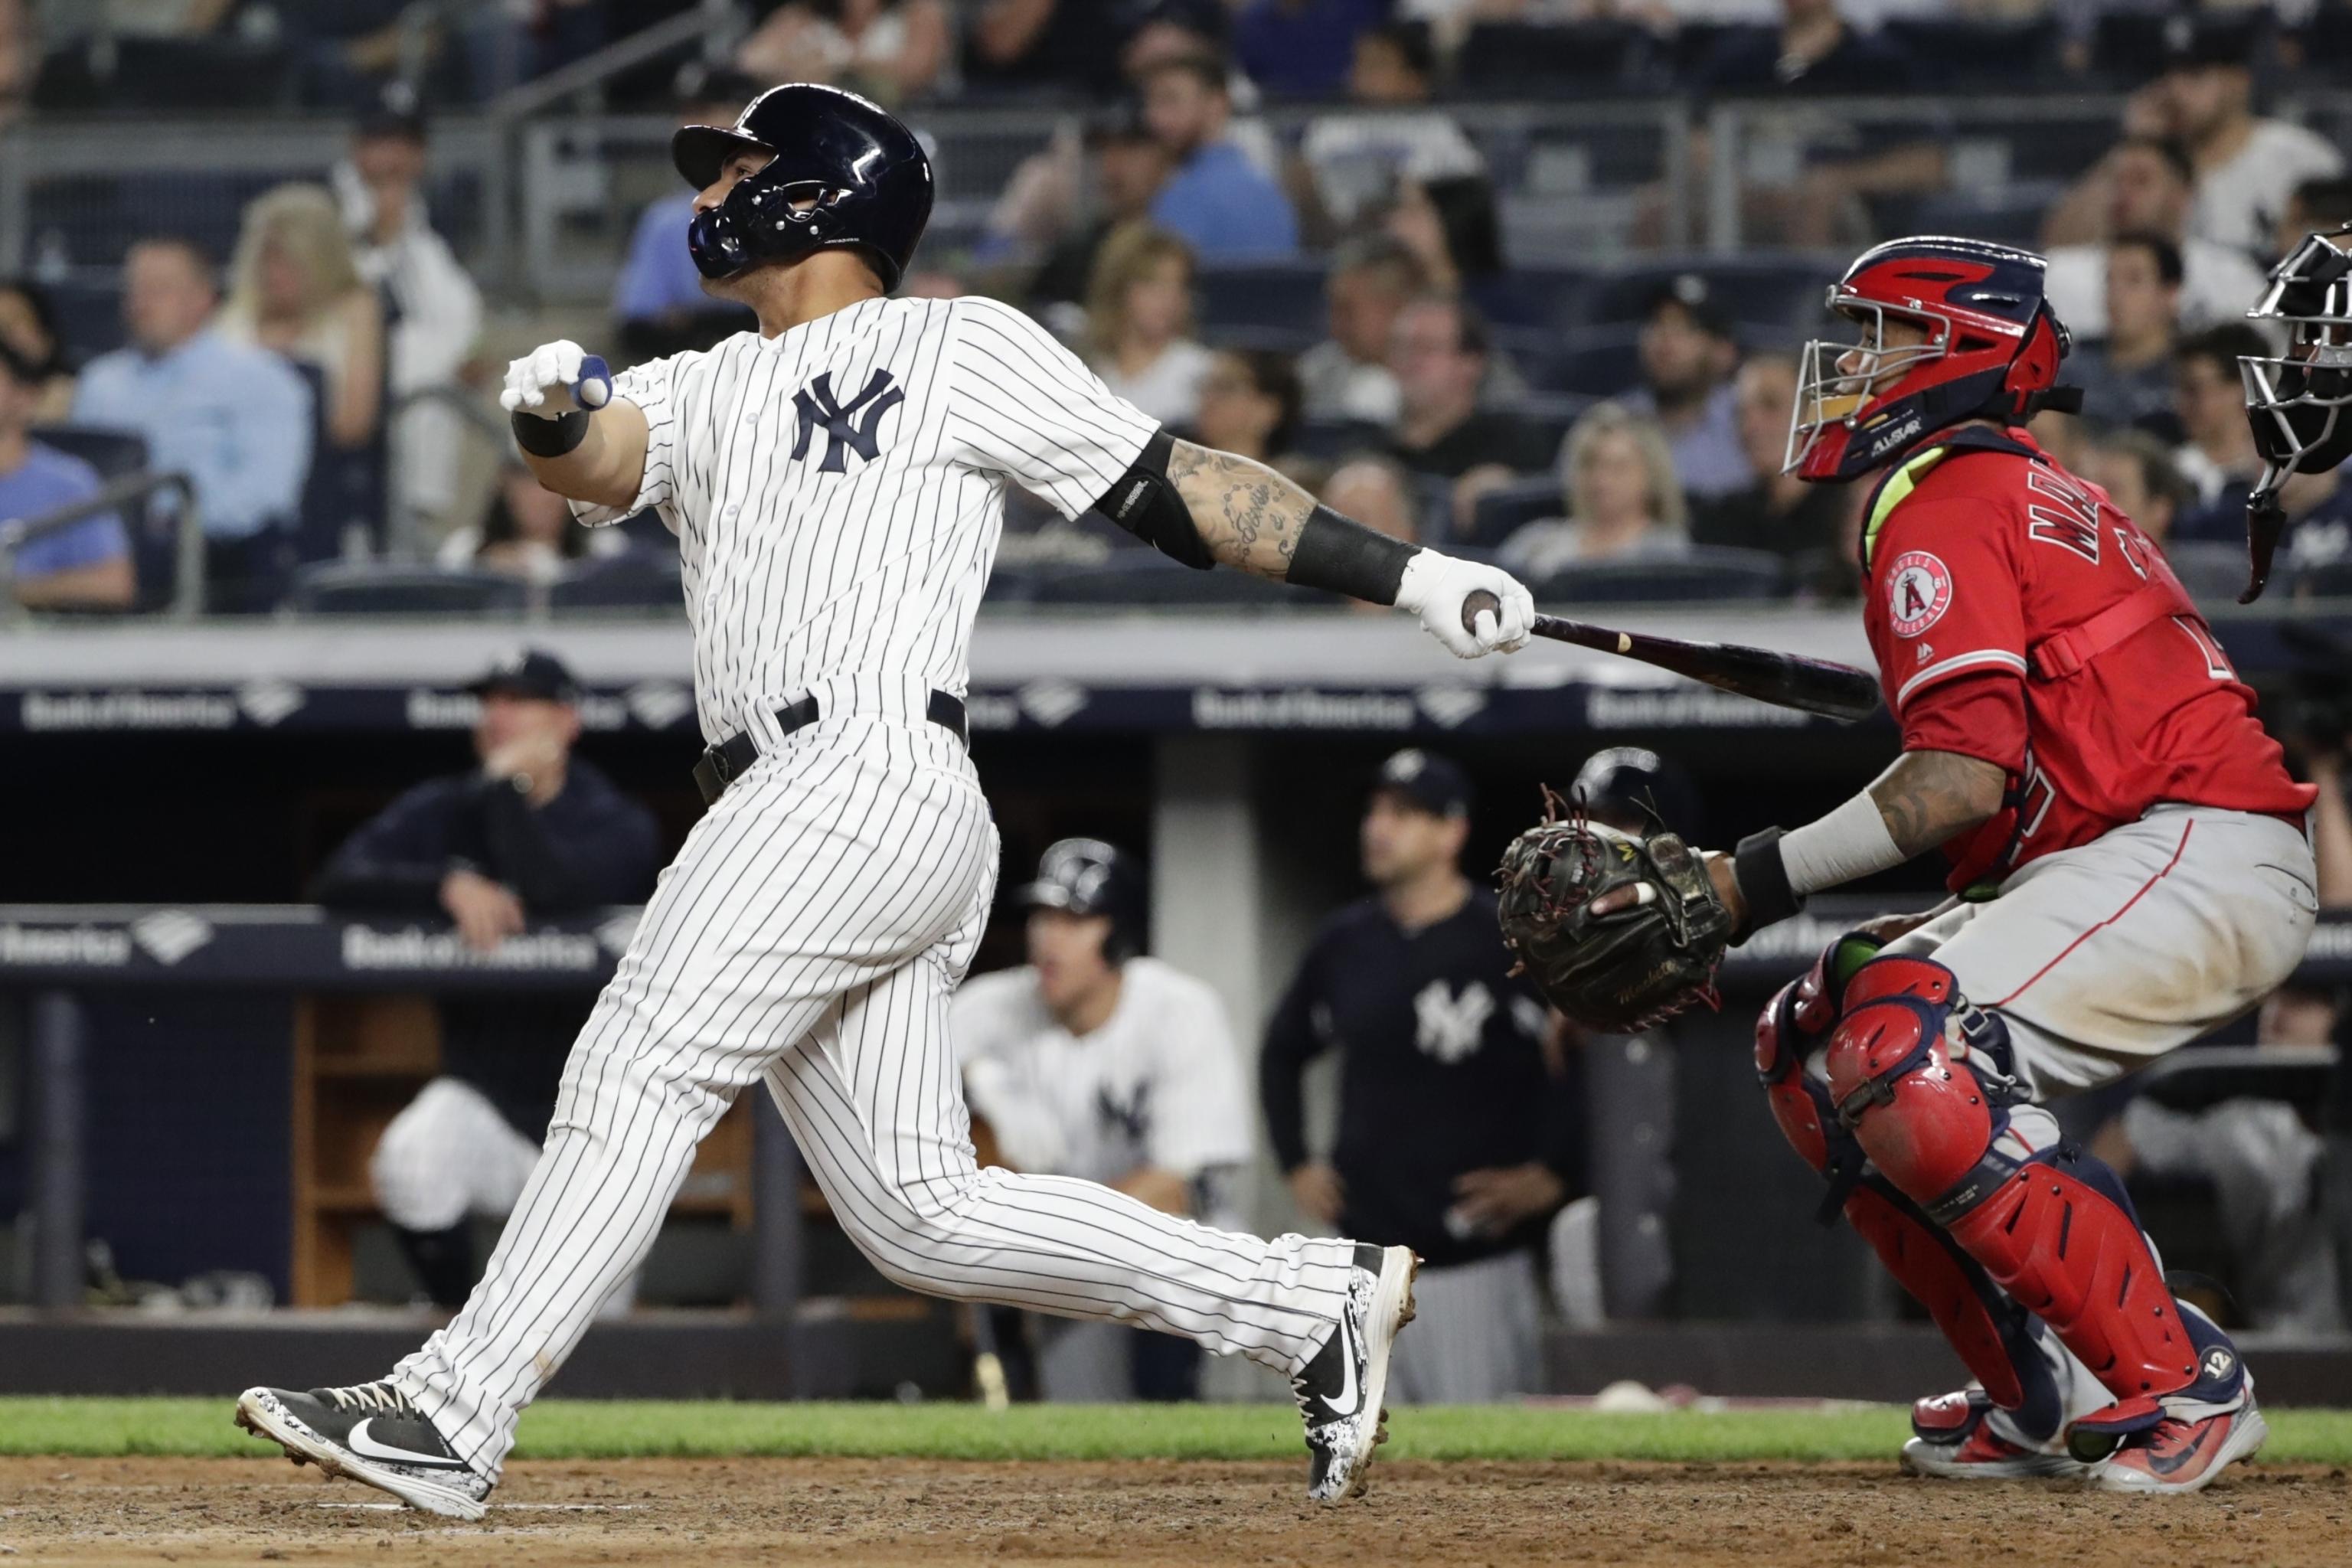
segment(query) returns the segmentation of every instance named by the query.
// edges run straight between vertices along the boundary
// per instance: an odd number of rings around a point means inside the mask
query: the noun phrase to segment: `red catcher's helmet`
[[[2078,408],[2079,395],[2053,389],[2060,363],[2071,347],[2071,336],[2047,305],[2042,257],[2007,247],[1958,237],[1918,237],[1885,243],[1864,254],[1828,292],[1827,308],[1864,329],[1855,342],[1813,341],[1804,351],[1783,470],[1815,481],[1849,479],[1893,462],[1943,428],[1975,416],[2016,423],[2042,407]],[[1887,345],[1885,324],[1889,317],[1916,324],[1928,334],[1923,343]],[[1839,363],[1849,354],[1857,358],[1850,372]]]

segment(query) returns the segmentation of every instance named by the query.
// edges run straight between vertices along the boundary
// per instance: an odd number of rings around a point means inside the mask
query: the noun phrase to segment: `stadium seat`
[[[338,563],[310,565],[298,571],[286,605],[296,613],[317,615],[480,614],[520,610],[525,603],[525,585],[518,579],[487,572]]]
[[[1660,284],[1684,272],[1696,273],[1706,279],[1718,302],[1739,328],[1780,331],[1818,326],[1824,292],[1851,259],[1851,255],[1783,251],[1738,256],[1698,255],[1659,258],[1622,268],[1597,283],[1591,301],[1591,319],[1596,324],[1636,322]]]
[[[1456,535],[1454,542],[1489,550],[1498,546],[1522,525],[1545,518],[1561,516],[1564,505],[1559,479],[1548,475],[1517,479],[1486,492],[1476,501],[1468,535]]]
[[[1293,448],[1302,455],[1330,461],[1360,450],[1381,448],[1385,443],[1385,432],[1379,425],[1367,421],[1343,418],[1321,419],[1302,419],[1293,440]]]
[[[1544,390],[1599,398],[1621,395],[1639,384],[1640,371],[1637,349],[1638,328],[1629,322],[1580,329],[1561,335],[1555,352],[1547,359],[1527,363],[1524,367],[1533,384]]]
[[[1203,267],[1195,274],[1194,291],[1203,336],[1241,329],[1265,329],[1283,333],[1304,333],[1302,347],[1322,338],[1326,316],[1324,300],[1325,269],[1319,262],[1301,261]]]
[[[582,563],[549,587],[549,607],[559,610],[614,609],[678,610],[682,604],[681,563],[675,551],[660,552],[633,548],[618,554]]]
[[[173,512],[151,500],[144,506],[127,509],[121,515],[130,540],[137,593],[134,607],[146,612],[169,603],[176,575],[177,539]],[[44,426],[31,430],[32,438],[89,463],[104,481],[110,482],[146,471],[149,466],[147,447],[142,437],[119,430],[71,426]]]
[[[2323,599],[2337,599],[2352,597],[2352,558],[2307,566],[2296,573],[2293,584],[2295,595],[2300,598]],[[2231,593],[2233,598],[2237,588],[2233,586]]]
[[[79,268],[65,279],[44,285],[57,315],[58,331],[68,363],[77,366],[122,345],[126,335],[122,317],[122,288],[120,273],[115,268]]]
[[[2014,91],[2046,80],[2058,74],[2059,29],[2056,18],[2045,16],[2016,21],[1994,21],[1930,16],[1894,17],[1883,23],[1882,33],[1908,50],[1917,66],[1919,89],[1947,91]]]
[[[1083,605],[1278,608],[1328,600],[1328,595],[1295,588],[1237,571],[1220,569],[1199,571],[1185,567],[1154,552],[1130,552],[1097,565],[1033,569],[1029,602],[1043,605]]]
[[[2166,8],[2133,9],[2100,7],[2094,25],[2091,51],[2093,70],[2100,78],[2128,89],[2139,88],[2162,74],[2166,62],[2166,34],[2172,14]]]
[[[1454,58],[1454,89],[1461,96],[1484,98],[1515,96],[1550,99],[1565,94],[1585,96],[1637,90],[1643,85],[1641,72],[1648,56],[1646,31],[1631,24],[1610,22],[1563,25],[1494,22],[1473,26]]]
[[[1551,331],[1578,324],[1593,279],[1590,271],[1569,268],[1524,266],[1490,277],[1467,281],[1465,291],[1496,329],[1526,328]]]
[[[1538,604],[1650,603],[1768,599],[1780,595],[1785,574],[1785,562],[1773,552],[1723,547],[1697,546],[1681,559],[1598,562],[1577,564],[1528,584]]]

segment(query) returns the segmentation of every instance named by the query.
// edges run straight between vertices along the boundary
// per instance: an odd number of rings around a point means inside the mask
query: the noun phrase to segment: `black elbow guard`
[[[1188,567],[1203,570],[1213,567],[1215,562],[1200,536],[1188,508],[1166,473],[1173,440],[1163,427],[1153,435],[1131,468],[1096,503],[1096,508],[1129,532]]]

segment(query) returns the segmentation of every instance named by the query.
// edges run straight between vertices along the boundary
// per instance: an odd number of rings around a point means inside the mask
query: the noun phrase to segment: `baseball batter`
[[[440,1513],[479,1518],[525,1407],[561,1366],[604,1296],[642,1260],[700,1141],[739,1091],[766,1086],[847,1233],[887,1278],[931,1294],[1146,1324],[1289,1375],[1304,1415],[1314,1499],[1360,1492],[1378,1437],[1391,1342],[1411,1314],[1412,1254],[1293,1235],[1270,1241],[1198,1226],[1089,1181],[977,1170],[945,1015],[990,909],[998,839],[964,745],[967,647],[1013,481],[1073,515],[1092,506],[1189,565],[1225,565],[1403,607],[1460,657],[1519,647],[1532,624],[1527,590],[1497,570],[1403,545],[1335,514],[1262,465],[1172,440],[1019,312],[985,300],[890,300],[931,207],[930,164],[907,127],[855,94],[796,83],[761,94],[732,126],[679,130],[673,159],[698,195],[687,241],[711,293],[751,307],[760,329],[604,380],[576,343],[551,342],[509,366],[504,398],[527,461],[590,524],[651,509],[678,535],[706,754],[696,773],[712,805],[667,870],[569,1060],[543,1153],[480,1284],[455,1320],[383,1380],[344,1388],[247,1390],[236,1417],[290,1453]],[[1465,627],[1464,602],[1475,591],[1498,598]]]
[[[1765,1009],[1756,1058],[1776,1117],[1799,1152],[1832,1180],[1832,1200],[1952,1342],[1978,1386],[1918,1404],[1906,1466],[1939,1478],[2073,1475],[2120,1492],[2196,1490],[2264,1438],[2251,1377],[2220,1329],[2171,1294],[2119,1180],[2101,1161],[2062,1141],[2043,1099],[2104,1084],[2252,1007],[2293,971],[2315,923],[2317,877],[2304,823],[2314,792],[2292,781],[2227,658],[2154,543],[2104,492],[2052,460],[2021,427],[2037,409],[2072,401],[2054,383],[2069,340],[2043,297],[2041,257],[1970,240],[1896,240],[1863,255],[1831,292],[1831,307],[1860,325],[1859,341],[1810,345],[1793,421],[1788,466],[1810,480],[1875,477],[1865,519],[1866,626],[1905,754],[1863,794],[1803,828],[1755,835],[1710,864],[1719,894],[1748,930],[1793,913],[1802,898],[1942,847],[1957,898],[1928,916],[1880,922],[1841,940]]]

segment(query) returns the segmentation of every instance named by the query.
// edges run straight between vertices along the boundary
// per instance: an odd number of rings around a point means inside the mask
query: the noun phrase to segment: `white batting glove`
[[[542,345],[509,363],[499,401],[503,409],[553,419],[572,412],[602,407],[611,397],[610,378],[604,361],[569,340],[560,340]]]
[[[1423,628],[1460,658],[1475,658],[1493,651],[1512,652],[1526,645],[1531,634],[1535,611],[1531,595],[1517,580],[1500,569],[1423,549],[1407,560],[1395,602],[1397,607],[1416,616]],[[1479,591],[1493,595],[1501,608],[1482,608],[1465,628],[1463,611],[1466,599]]]

